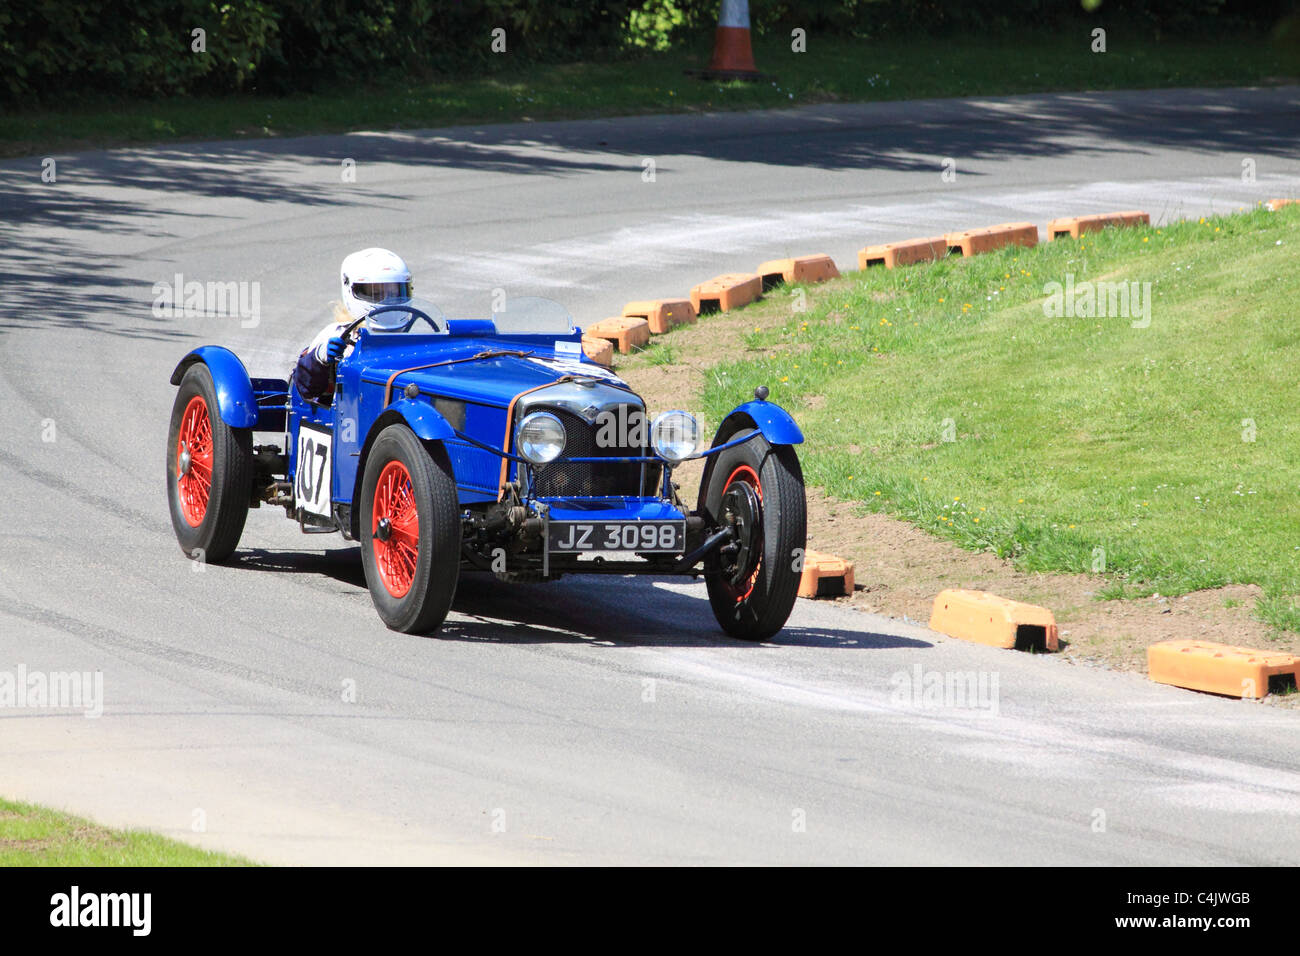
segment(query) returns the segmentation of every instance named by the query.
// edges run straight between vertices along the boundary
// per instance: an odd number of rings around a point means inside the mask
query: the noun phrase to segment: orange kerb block
[[[604,319],[593,324],[584,330],[584,338],[591,337],[609,340],[614,343],[620,352],[627,354],[649,343],[650,329],[646,319],[619,316]]]
[[[762,287],[765,291],[782,282],[791,283],[815,283],[837,278],[840,274],[832,259],[825,253],[800,257],[772,260],[760,264],[756,271],[762,278]]]
[[[1265,204],[1266,208],[1270,211],[1276,211],[1285,206],[1300,203],[1300,200],[1283,198],[1269,199]]]
[[[1300,663],[1300,656],[1194,640],[1169,640],[1148,646],[1148,675],[1153,681],[1208,692],[1237,697],[1261,698],[1269,694],[1269,677],[1288,674],[1295,680]]]
[[[1051,220],[1048,225],[1048,236],[1050,241],[1067,236],[1078,238],[1085,233],[1099,231],[1105,228],[1144,225],[1150,225],[1150,217],[1146,212],[1137,210],[1098,214],[1076,217],[1065,217]]]
[[[827,596],[852,595],[854,588],[854,566],[852,562],[835,556],[809,550],[804,554],[804,561],[798,596],[808,598]]]
[[[981,591],[958,589],[945,589],[935,599],[929,626],[934,630],[952,637],[1001,648],[1056,651],[1059,647],[1058,629],[1051,610],[1014,601]]]
[[[695,323],[697,317],[695,309],[690,300],[681,299],[677,300],[646,300],[630,302],[625,305],[623,317],[638,317],[646,320],[652,334],[663,334],[676,325]]]
[[[864,270],[874,266],[883,265],[888,269],[924,261],[931,261],[943,258],[947,252],[947,241],[945,236],[907,240],[865,247],[858,252],[858,268]]]
[[[717,311],[728,311],[743,306],[760,298],[762,290],[762,277],[756,274],[723,274],[693,287],[690,294],[691,303],[698,316]]]
[[[614,343],[606,339],[593,337],[584,334],[582,341],[582,348],[587,357],[593,361],[606,367],[612,367]]]
[[[1013,244],[1028,247],[1036,246],[1038,239],[1038,229],[1033,223],[1006,223],[984,228],[949,233],[944,237],[949,253],[959,249],[963,257],[989,252]]]

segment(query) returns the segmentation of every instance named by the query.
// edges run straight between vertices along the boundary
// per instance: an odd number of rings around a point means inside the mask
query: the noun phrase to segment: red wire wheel
[[[202,362],[194,362],[185,369],[172,407],[166,441],[166,483],[169,515],[178,544],[189,558],[207,563],[223,562],[236,550],[253,496],[254,470],[251,428],[229,426],[221,417],[218,392],[210,369]]]
[[[419,562],[419,517],[411,477],[402,461],[392,460],[383,467],[376,484],[372,514],[372,528],[374,555],[380,578],[389,594],[396,598],[402,598],[409,592],[414,582]]]
[[[404,422],[395,422],[385,427],[373,441],[363,467],[360,498],[357,508],[363,565],[368,588],[379,616],[389,628],[407,633],[431,633],[442,624],[454,599],[461,563],[463,517],[451,459],[441,443],[421,440]]]
[[[194,395],[187,404],[182,415],[177,441],[177,478],[180,509],[185,520],[192,528],[200,527],[206,515],[211,492],[213,468],[213,441],[212,424],[207,404],[202,395]]]
[[[753,489],[761,506],[762,500],[762,486],[757,472],[749,464],[741,464],[732,471],[723,486],[723,496],[724,502],[734,483],[743,483]],[[727,589],[732,592],[737,603],[743,602],[751,595],[761,567],[761,541],[758,541],[759,558],[748,577],[738,583],[726,582]]]

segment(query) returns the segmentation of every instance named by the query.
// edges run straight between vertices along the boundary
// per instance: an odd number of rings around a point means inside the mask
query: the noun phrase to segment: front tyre
[[[737,638],[756,641],[768,639],[783,627],[793,608],[801,577],[802,558],[806,542],[806,502],[802,472],[793,446],[772,446],[759,434],[718,454],[712,463],[701,497],[701,510],[732,531],[732,539],[710,554],[705,563],[706,582],[711,608],[724,631]]]
[[[222,562],[235,550],[245,524],[251,497],[253,477],[252,430],[228,426],[220,417],[218,399],[210,370],[202,362],[191,365],[182,378],[172,411],[167,451],[167,489],[172,523],[180,548],[193,559],[210,563]]]
[[[367,458],[361,493],[361,547],[366,580],[377,612],[388,627],[407,633],[426,633],[439,627],[450,609],[458,583],[461,545],[461,520],[455,483],[449,458],[440,444],[423,444],[407,426],[394,423],[377,437]]]

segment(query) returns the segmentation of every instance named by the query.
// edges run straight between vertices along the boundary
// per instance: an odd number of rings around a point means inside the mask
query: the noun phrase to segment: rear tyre
[[[361,495],[360,535],[365,576],[377,613],[389,628],[407,633],[431,632],[443,622],[454,598],[460,570],[461,522],[457,493],[449,458],[440,443],[423,443],[407,426],[394,423],[378,435],[367,457]]]
[[[793,608],[801,578],[802,558],[806,542],[806,504],[802,471],[792,446],[772,446],[759,434],[747,441],[719,453],[711,464],[701,496],[700,509],[722,526],[733,528],[732,540],[710,554],[705,563],[706,582],[711,608],[724,631],[737,638],[756,641],[768,639],[783,627]]]
[[[230,427],[221,419],[215,386],[209,368],[201,362],[191,365],[181,381],[173,407],[169,431],[167,459],[167,489],[172,523],[180,547],[190,558],[212,564],[226,560],[237,547],[249,510],[253,477],[252,430]]]

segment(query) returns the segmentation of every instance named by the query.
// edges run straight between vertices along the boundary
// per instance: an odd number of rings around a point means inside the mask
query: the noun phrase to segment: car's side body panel
[[[449,334],[374,335],[363,330],[354,353],[339,366],[338,381],[342,387],[335,401],[341,429],[348,419],[357,422],[357,445],[341,445],[337,456],[336,501],[351,502],[364,459],[363,449],[382,417],[396,410],[422,439],[443,441],[449,454],[462,505],[496,501],[500,491],[503,458],[473,441],[501,450],[505,441],[507,412],[518,395],[549,385],[565,375],[578,373],[618,380],[612,373],[584,358],[580,350],[580,336],[492,336],[493,324],[486,320],[448,320]],[[506,478],[514,477],[514,464],[506,464]],[[413,386],[417,397],[406,398],[406,389]],[[384,417],[380,428],[392,421]]]

